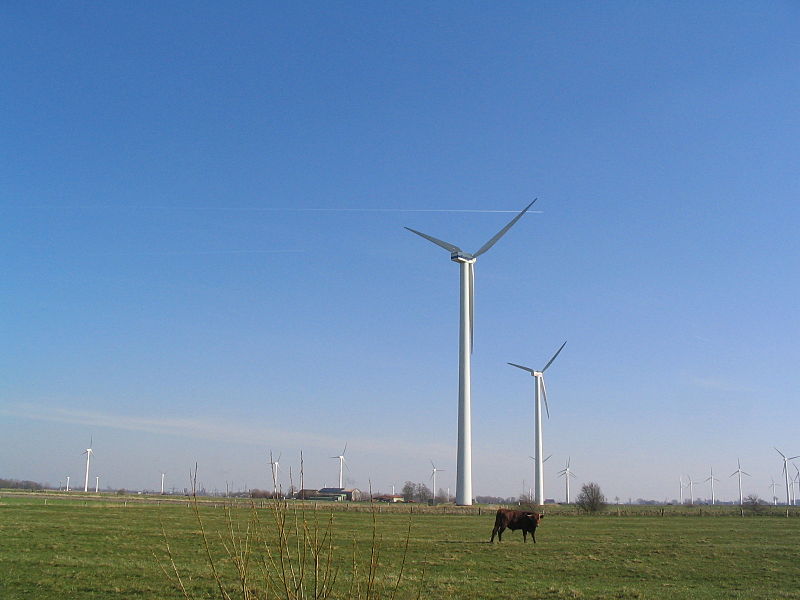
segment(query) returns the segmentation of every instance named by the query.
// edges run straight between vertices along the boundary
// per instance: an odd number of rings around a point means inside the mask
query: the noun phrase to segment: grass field
[[[450,598],[468,599],[555,598],[800,598],[800,517],[778,517],[777,513],[745,517],[706,508],[703,516],[653,512],[652,516],[632,516],[624,512],[592,517],[550,511],[537,532],[538,544],[522,544],[521,533],[506,532],[504,543],[488,544],[493,522],[490,509],[480,515],[385,513],[371,513],[322,508],[304,513],[307,521],[322,531],[333,514],[334,564],[339,571],[338,594],[343,596],[357,546],[357,564],[364,570],[369,563],[373,532],[377,534],[379,555],[378,583],[390,588],[399,573],[410,523],[404,576],[397,597]],[[157,559],[166,560],[162,524],[187,588],[194,598],[220,598],[209,567],[197,520],[187,503],[158,504],[86,501],[36,497],[0,497],[0,599],[124,598],[177,599],[185,597],[161,570]],[[253,513],[243,506],[227,514],[221,501],[198,508],[214,558],[226,581],[234,584],[235,563],[222,547],[230,524],[246,527]],[[275,528],[270,509],[257,510],[270,544],[274,542]]]

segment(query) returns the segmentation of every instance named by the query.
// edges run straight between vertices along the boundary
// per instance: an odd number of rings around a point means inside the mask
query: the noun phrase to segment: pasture
[[[714,598],[800,598],[800,517],[783,518],[774,513],[743,517],[706,508],[704,515],[673,512],[640,517],[623,511],[594,517],[550,511],[537,532],[538,544],[523,544],[521,532],[506,532],[503,544],[488,544],[494,518],[491,510],[458,514],[355,511],[322,506],[302,513],[310,532],[323,533],[332,515],[333,548],[332,563],[339,573],[334,597],[346,597],[348,574],[355,564],[365,573],[371,560],[373,547],[378,550],[376,586],[391,590],[405,555],[404,574],[396,597],[480,599],[629,598],[709,599]],[[187,590],[195,599],[221,597],[211,574],[200,529],[192,508],[185,501],[173,504],[68,499],[33,497],[4,497],[0,499],[0,598],[50,600],[102,598],[184,599],[184,594],[158,566],[168,559],[162,526]],[[234,590],[236,562],[223,547],[231,532],[243,534],[254,513],[241,502],[228,512],[219,501],[200,504],[198,509],[215,564]],[[276,541],[275,513],[266,507],[256,510],[267,544]],[[264,554],[259,547],[253,546],[252,556]]]

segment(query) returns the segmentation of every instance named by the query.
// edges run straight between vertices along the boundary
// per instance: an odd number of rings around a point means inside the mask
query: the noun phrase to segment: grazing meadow
[[[631,506],[594,516],[580,515],[571,507],[549,509],[536,535],[538,544],[523,544],[521,532],[506,531],[503,543],[488,543],[494,519],[493,507],[478,509],[389,507],[349,506],[286,504],[210,501],[166,501],[114,497],[85,499],[44,494],[26,496],[10,494],[0,498],[0,599],[52,600],[119,597],[147,599],[301,597],[316,597],[506,599],[599,598],[753,599],[800,598],[800,514],[767,509],[743,517],[729,507],[671,507],[638,511]],[[305,596],[284,587],[281,570],[296,582],[304,555]]]

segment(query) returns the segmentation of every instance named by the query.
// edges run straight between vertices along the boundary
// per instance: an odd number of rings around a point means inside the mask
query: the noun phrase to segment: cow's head
[[[544,518],[544,514],[536,513],[537,512],[532,512],[530,513],[526,513],[537,526],[539,525],[542,518]]]

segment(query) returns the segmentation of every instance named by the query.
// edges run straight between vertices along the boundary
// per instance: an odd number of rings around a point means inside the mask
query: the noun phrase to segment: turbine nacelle
[[[467,253],[460,251],[456,252],[451,252],[451,260],[454,262],[459,262],[464,263],[471,264],[476,262],[477,258]]]

